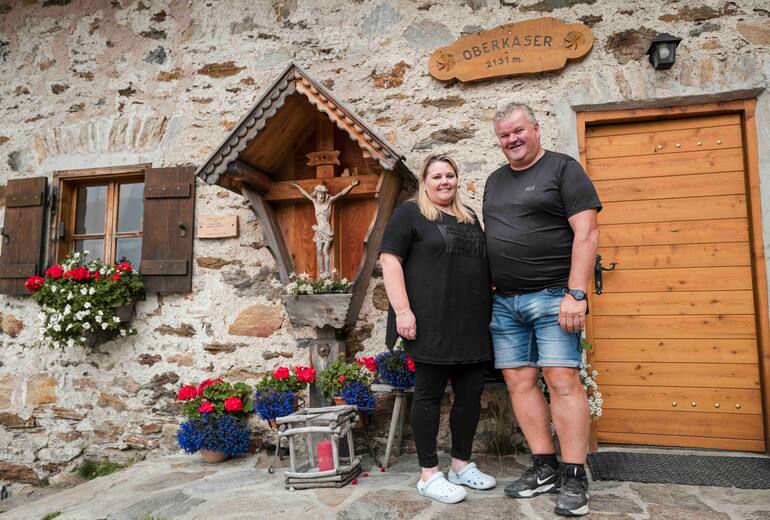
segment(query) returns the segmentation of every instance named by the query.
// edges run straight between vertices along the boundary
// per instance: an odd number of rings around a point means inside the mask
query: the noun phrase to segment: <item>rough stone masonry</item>
[[[427,152],[449,152],[460,162],[462,196],[479,211],[486,175],[503,162],[490,127],[495,108],[506,101],[519,100],[535,106],[546,147],[577,155],[573,106],[699,97],[708,102],[736,92],[766,88],[770,69],[770,12],[765,1],[558,0],[352,0],[348,2],[280,0],[82,0],[0,1],[0,210],[7,180],[64,170],[151,162],[155,167],[201,163],[291,59],[308,70],[405,155],[414,172]],[[196,240],[192,294],[151,296],[139,304],[134,322],[139,334],[89,350],[50,351],[38,344],[37,306],[27,297],[0,297],[0,481],[31,483],[65,474],[85,456],[124,460],[177,450],[175,433],[179,419],[174,394],[179,385],[218,375],[251,382],[280,364],[307,364],[307,353],[295,343],[308,332],[291,328],[271,281],[277,273],[256,220],[240,198],[220,188],[198,184],[197,214],[236,215],[242,231],[236,239]],[[560,71],[470,84],[437,82],[428,75],[427,65],[430,52],[466,34],[544,15],[591,26],[597,41],[588,56]],[[504,390],[487,391],[477,449],[510,452],[520,443]],[[372,354],[383,349],[386,301],[381,280],[376,275],[349,344],[352,350]],[[650,41],[660,31],[682,36],[674,69],[656,74],[643,56]],[[768,94],[762,93],[758,105],[759,142],[768,142]],[[760,170],[767,173],[770,152],[761,144]],[[442,423],[442,444],[447,445],[447,425]]]

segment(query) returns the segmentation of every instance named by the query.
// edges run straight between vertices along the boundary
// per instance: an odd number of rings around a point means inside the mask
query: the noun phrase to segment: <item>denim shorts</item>
[[[549,288],[539,291],[509,296],[494,294],[490,330],[494,347],[495,367],[499,369],[509,368],[554,366],[559,367],[579,367],[581,362],[581,333],[567,333],[559,325],[560,306],[564,296],[564,288]]]

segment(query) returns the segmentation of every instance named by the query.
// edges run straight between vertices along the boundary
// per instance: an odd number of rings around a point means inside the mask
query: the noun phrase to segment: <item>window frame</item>
[[[57,195],[55,218],[51,218],[51,258],[56,262],[61,262],[73,249],[74,241],[95,238],[104,240],[103,258],[106,264],[115,261],[116,247],[116,238],[144,237],[144,230],[128,232],[117,232],[117,223],[119,196],[118,185],[127,183],[144,181],[146,170],[152,167],[151,163],[143,163],[134,165],[55,171],[53,181]],[[107,185],[107,193],[105,204],[105,225],[103,234],[75,234],[77,191],[81,186]],[[64,233],[60,237],[60,231],[62,224]]]

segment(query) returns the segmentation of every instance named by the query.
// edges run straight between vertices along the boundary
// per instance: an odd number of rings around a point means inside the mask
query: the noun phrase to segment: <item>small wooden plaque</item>
[[[578,59],[587,54],[595,41],[590,28],[581,23],[567,24],[555,18],[545,17],[501,26],[461,38],[450,45],[434,51],[429,60],[430,75],[439,80],[450,80],[456,78],[464,82],[468,82],[497,77],[530,74],[564,68],[568,59]]]
[[[238,216],[225,216],[203,215],[198,218],[197,233],[197,238],[223,238],[238,237],[239,233],[239,223]]]

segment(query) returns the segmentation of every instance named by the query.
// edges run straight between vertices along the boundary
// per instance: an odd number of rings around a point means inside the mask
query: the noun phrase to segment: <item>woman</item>
[[[417,201],[407,201],[396,209],[386,228],[380,252],[386,291],[390,302],[386,343],[391,349],[399,336],[403,338],[407,353],[414,359],[416,380],[411,416],[411,424],[422,471],[417,487],[421,494],[445,503],[460,502],[466,495],[465,486],[477,489],[489,489],[497,485],[494,477],[484,474],[470,461],[472,444],[479,418],[486,362],[491,359],[491,345],[488,333],[491,309],[490,280],[483,232],[473,212],[462,203],[458,191],[458,167],[447,155],[431,155],[424,161],[420,174]],[[450,419],[452,439],[452,461],[447,481],[439,470],[436,449],[440,407],[447,381],[450,377],[454,395]]]

